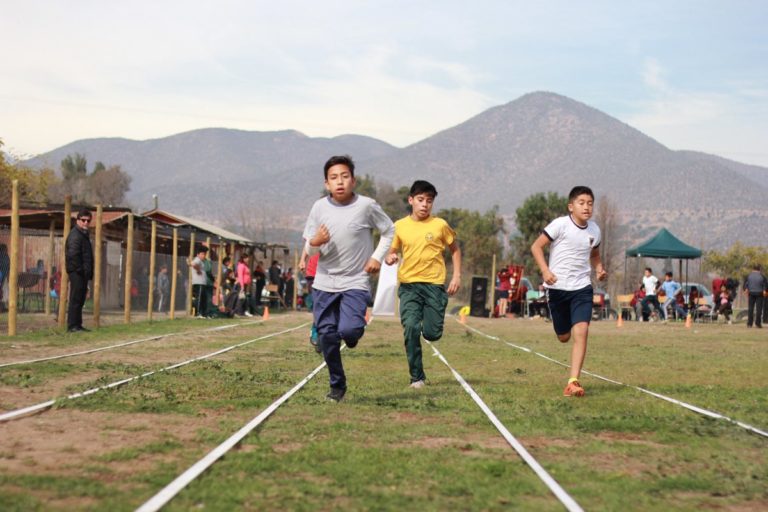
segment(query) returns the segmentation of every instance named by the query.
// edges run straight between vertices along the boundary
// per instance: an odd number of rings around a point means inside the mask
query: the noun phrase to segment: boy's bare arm
[[[306,247],[303,247],[298,267],[300,271],[304,271],[306,269],[306,265],[308,256],[307,252]]]
[[[458,243],[455,241],[448,246],[451,252],[453,271],[453,275],[448,287],[447,292],[449,295],[453,295],[460,289],[461,271],[461,251]]]
[[[399,260],[399,256],[396,248],[390,247],[389,251],[385,257],[384,262],[388,265],[392,265],[398,262]]]
[[[544,249],[550,242],[549,238],[542,233],[534,242],[531,247],[531,252],[540,270],[545,283],[551,285],[557,283],[557,278],[550,270],[546,261],[544,253]]]
[[[592,266],[595,268],[597,280],[601,281],[605,280],[607,276],[607,273],[603,266],[599,250],[596,246],[591,252],[590,259]]]

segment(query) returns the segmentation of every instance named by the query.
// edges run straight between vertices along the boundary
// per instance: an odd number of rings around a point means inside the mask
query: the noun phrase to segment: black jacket
[[[68,274],[77,273],[83,275],[87,281],[93,278],[93,267],[94,259],[92,246],[87,232],[82,231],[76,227],[70,231],[65,244],[66,270]]]

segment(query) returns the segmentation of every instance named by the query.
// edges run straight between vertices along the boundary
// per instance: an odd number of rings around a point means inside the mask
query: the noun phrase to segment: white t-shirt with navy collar
[[[595,222],[588,220],[586,226],[579,226],[569,214],[554,220],[544,228],[543,234],[549,238],[551,242],[549,261],[549,269],[557,278],[557,282],[552,285],[544,285],[549,288],[568,291],[579,290],[591,285],[591,251],[601,244],[601,230]]]

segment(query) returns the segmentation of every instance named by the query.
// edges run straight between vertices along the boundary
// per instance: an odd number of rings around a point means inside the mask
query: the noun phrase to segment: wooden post
[[[495,295],[495,289],[496,267],[496,254],[493,254],[492,263],[492,270],[490,279],[489,284],[489,296],[490,312],[489,317],[492,318],[495,307],[494,299]],[[501,311],[500,314],[501,317]]]
[[[131,323],[131,292],[132,284],[133,262],[133,248],[134,226],[134,221],[133,214],[129,212],[127,219],[126,246],[124,292],[124,323],[128,324]]]
[[[18,289],[19,257],[20,226],[19,217],[19,204],[18,181],[13,179],[12,184],[11,243],[10,252],[9,299],[8,303],[9,307],[8,318],[8,336],[15,336],[17,332]],[[0,287],[2,283],[0,280]]]
[[[55,255],[55,240],[54,236],[55,228],[55,221],[52,220],[49,229],[49,253],[46,266],[46,274],[47,278],[45,284],[44,311],[46,316],[51,314],[51,289],[50,284],[53,272],[53,262]]]
[[[299,254],[296,247],[294,247],[294,261],[292,278],[293,280],[292,305],[293,310],[295,311],[299,308],[297,307],[298,287],[298,262]]]
[[[169,317],[171,320],[175,319],[176,293],[177,288],[178,256],[178,228],[174,227],[173,232],[172,266],[171,291],[169,302]]]
[[[147,304],[147,312],[149,321],[153,320],[154,291],[155,271],[157,227],[157,222],[153,219],[151,223],[150,257],[149,280]]]
[[[94,265],[93,288],[93,309],[94,323],[97,329],[100,327],[100,299],[102,271],[102,229],[103,207],[99,203],[96,210],[96,221],[94,247]]]
[[[65,196],[64,222],[62,244],[62,248],[60,260],[61,277],[58,318],[58,326],[63,329],[66,325],[66,314],[68,302],[69,288],[69,281],[68,274],[66,270],[66,241],[71,228],[71,205],[72,199],[71,195]]]
[[[196,233],[192,232],[190,238],[189,255],[188,262],[188,280],[187,284],[186,305],[186,311],[188,316],[192,316],[192,277],[193,269],[191,264],[195,257],[195,234]]]
[[[218,242],[218,270],[216,278],[215,286],[215,290],[216,306],[220,308],[223,304],[222,287],[222,278],[223,260],[226,256],[226,244],[222,243],[221,237]]]

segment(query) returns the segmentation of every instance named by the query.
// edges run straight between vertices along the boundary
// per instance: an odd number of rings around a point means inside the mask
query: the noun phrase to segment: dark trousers
[[[88,281],[83,274],[77,273],[68,274],[70,286],[69,287],[69,296],[67,320],[67,329],[82,327],[82,311],[87,295],[88,290],[87,285]]]
[[[445,311],[448,301],[447,293],[442,285],[423,283],[402,283],[399,288],[400,309],[401,323],[404,329],[404,340],[409,368],[410,380],[414,382],[427,379],[423,367],[421,336],[430,341],[438,341],[442,336],[443,332]]]
[[[325,362],[328,366],[331,388],[346,389],[346,378],[341,358],[341,342],[345,341],[349,347],[354,347],[363,335],[366,324],[365,316],[371,293],[365,290],[349,290],[341,292],[330,292],[314,289],[313,294],[314,305],[313,310],[314,319]]]
[[[257,279],[255,285],[255,289],[253,295],[255,305],[262,305],[262,294],[265,284],[265,279]]]
[[[193,287],[193,304],[195,308],[195,316],[208,316],[210,307],[210,297],[208,291],[208,286],[195,284]]]
[[[762,318],[764,298],[762,293],[754,294],[749,292],[748,301],[748,313],[747,326],[750,327],[754,324],[758,327],[762,327]]]

